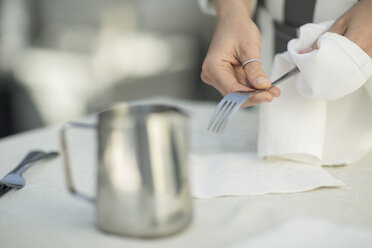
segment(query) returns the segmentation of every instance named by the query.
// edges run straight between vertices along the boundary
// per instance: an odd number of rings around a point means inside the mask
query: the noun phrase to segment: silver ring
[[[260,59],[249,59],[247,60],[243,63],[241,67],[244,69],[244,68],[248,63],[253,62],[257,62],[262,63]]]

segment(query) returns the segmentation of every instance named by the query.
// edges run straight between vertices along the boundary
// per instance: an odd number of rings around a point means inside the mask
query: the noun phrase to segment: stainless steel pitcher
[[[97,222],[98,227],[106,232],[133,237],[152,238],[166,236],[179,232],[188,226],[192,218],[192,206],[188,176],[188,126],[187,115],[177,108],[163,105],[142,105],[130,106],[126,104],[121,104],[98,114],[98,124],[94,125],[70,122],[61,129],[61,143],[69,191],[78,196],[89,198],[75,189],[72,179],[68,156],[66,132],[69,127],[86,128],[95,128],[98,140],[98,176],[96,204]]]

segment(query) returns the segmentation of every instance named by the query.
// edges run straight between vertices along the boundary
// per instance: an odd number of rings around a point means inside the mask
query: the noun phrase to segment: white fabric
[[[229,247],[250,237],[266,237],[265,233],[275,229],[280,223],[289,221],[297,216],[301,216],[305,218],[333,220],[341,230],[353,224],[358,228],[365,228],[372,233],[372,199],[371,195],[372,181],[372,152],[369,156],[351,167],[330,168],[331,173],[344,181],[347,186],[329,189],[316,190],[300,194],[265,195],[254,197],[222,197],[217,199],[193,201],[194,212],[193,223],[186,231],[171,237],[153,240],[142,240],[112,235],[102,232],[95,226],[95,209],[93,205],[74,197],[68,193],[65,178],[62,158],[58,158],[33,165],[30,169],[25,172],[26,186],[19,191],[12,191],[0,198],[0,246],[6,248],[24,247],[53,248],[87,247],[92,248],[176,248],[204,247],[223,248]],[[212,153],[218,151],[235,151],[254,150],[253,143],[256,136],[256,113],[252,110],[238,112],[223,135],[214,135],[205,129],[216,105],[211,103],[165,98],[155,98],[146,100],[152,103],[172,104],[187,110],[191,114],[190,123],[191,147],[194,152]],[[30,149],[39,149],[48,151],[60,149],[59,142],[60,125],[45,127],[30,132],[26,132],[0,140],[0,177],[10,171]],[[74,181],[79,190],[95,192],[96,168],[96,135],[90,130],[72,129],[68,135]],[[312,237],[319,231],[316,227],[303,234]],[[94,118],[80,121],[93,122]],[[358,242],[353,247],[360,248]],[[279,247],[278,243],[270,247]]]
[[[191,162],[191,182],[193,196],[199,198],[210,198],[222,196],[257,195],[271,193],[289,193],[306,191],[321,187],[332,187],[344,185],[341,181],[332,177],[328,172],[319,166],[314,166],[306,164],[294,162],[277,160],[275,161],[268,161],[260,160],[255,153],[224,153],[199,156],[193,155]]]
[[[214,5],[212,1],[210,0],[198,0],[198,3],[200,8],[203,13],[210,15],[216,15],[216,10]]]
[[[315,248],[313,247],[322,248],[336,247],[339,248],[348,248],[353,247],[364,248],[372,246],[372,236],[369,230],[351,226],[345,227],[340,226],[335,223],[320,219],[294,219],[296,220],[289,221],[278,227],[265,233],[239,243],[232,247],[237,248],[255,247],[253,248],[270,248],[274,247],[279,248]]]
[[[326,32],[333,22],[327,22],[319,24],[308,24],[301,27],[298,39],[291,40],[288,44],[288,52],[276,56],[272,71],[271,79],[274,80],[296,65],[300,68],[301,73],[282,83],[279,87],[283,94],[272,102],[260,106],[258,152],[260,157],[280,157],[298,161],[326,165],[350,164],[356,161],[369,151],[372,147],[372,59],[360,48],[355,43],[340,35]],[[305,54],[298,52],[309,47],[317,40],[319,49]]]

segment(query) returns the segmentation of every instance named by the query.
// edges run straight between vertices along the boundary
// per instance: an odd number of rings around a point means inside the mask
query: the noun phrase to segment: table
[[[333,222],[340,226],[361,228],[372,233],[372,153],[369,154],[353,165],[327,168],[328,172],[345,182],[346,186],[338,188],[324,188],[302,193],[284,194],[272,194],[259,196],[225,197],[206,200],[194,200],[194,217],[192,225],[183,233],[167,238],[155,240],[141,240],[116,236],[103,233],[95,227],[95,212],[93,205],[73,197],[67,192],[61,158],[37,164],[25,173],[26,187],[18,191],[13,191],[0,198],[0,235],[1,247],[11,248],[16,247],[106,247],[228,247],[242,240],[264,234],[290,220],[298,218],[321,219]],[[209,133],[205,130],[208,120],[216,105],[212,103],[179,100],[166,98],[157,98],[146,101],[174,104],[182,107],[189,111],[191,118],[191,151],[198,154],[232,151],[254,151],[257,132],[257,109],[241,111],[236,115],[227,131],[220,136]],[[59,124],[8,137],[0,140],[0,175],[4,175],[16,165],[30,149],[59,150],[59,132],[61,125]],[[95,148],[94,135],[91,131],[73,130],[69,133],[73,172],[78,186],[91,194],[94,193],[95,159],[92,155]],[[94,116],[82,119],[86,122],[94,122]]]

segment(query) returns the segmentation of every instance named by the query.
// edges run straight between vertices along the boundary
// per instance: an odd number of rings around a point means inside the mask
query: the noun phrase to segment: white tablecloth
[[[92,247],[229,247],[272,232],[289,221],[299,218],[322,220],[343,227],[360,229],[372,233],[372,152],[355,164],[345,167],[326,168],[329,172],[347,185],[339,188],[319,189],[303,193],[232,197],[226,197],[208,200],[194,200],[194,219],[192,225],[184,232],[178,235],[158,240],[139,240],[105,234],[99,231],[94,225],[95,212],[93,206],[70,195],[66,189],[61,158],[36,165],[25,173],[26,187],[18,191],[13,191],[0,198],[0,246],[8,248],[19,247]],[[191,136],[192,152],[202,154],[220,152],[241,152],[255,150],[257,119],[255,110],[240,111],[224,134],[219,136],[209,133],[205,130],[209,117],[215,108],[215,104],[167,99],[160,99],[159,101],[181,105],[190,111],[192,119],[191,126]],[[0,176],[4,175],[16,165],[30,149],[59,150],[59,132],[60,124],[24,133],[0,140]],[[95,145],[83,141],[91,140],[91,131],[76,131],[72,130],[69,135],[75,179],[79,187],[88,191],[93,191],[94,186],[88,183],[94,174],[95,159],[91,155]],[[75,151],[79,147],[79,154]]]

